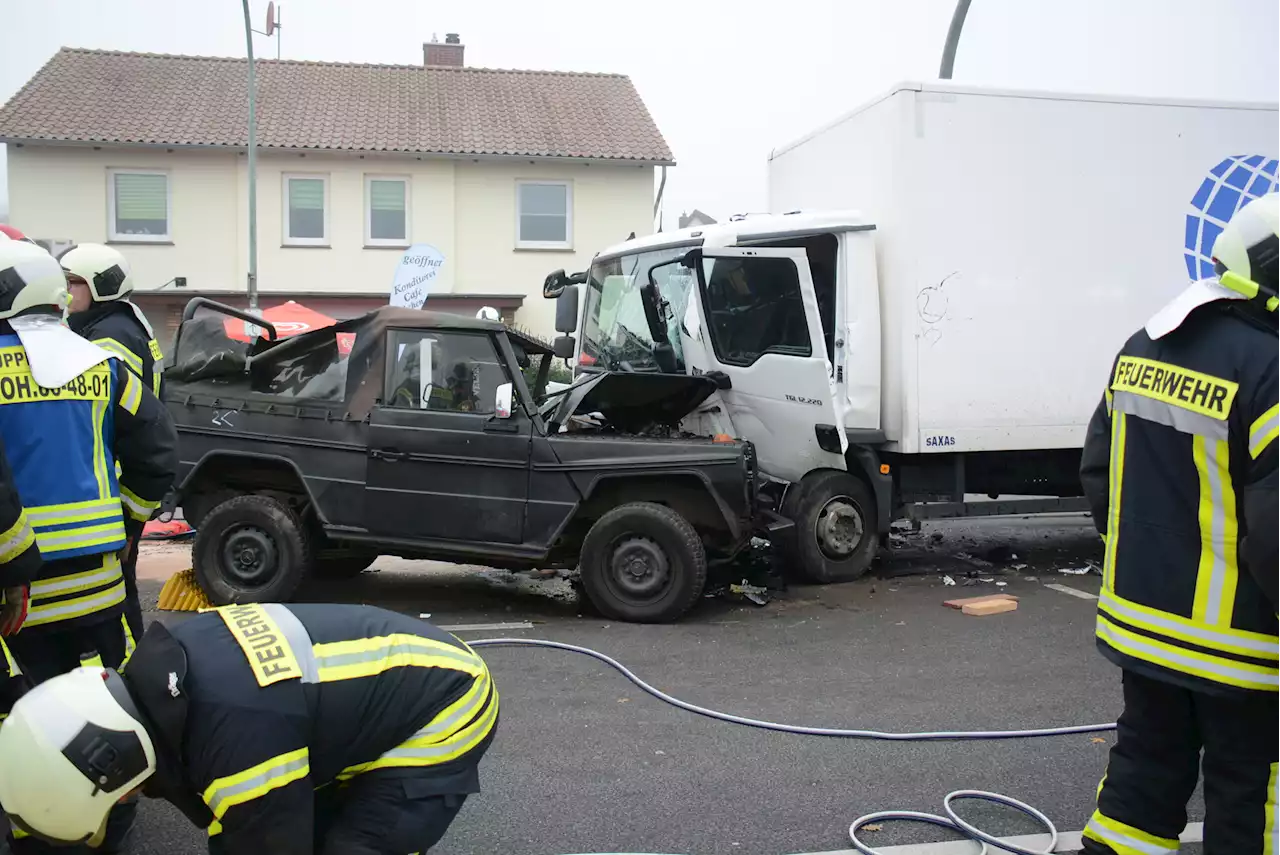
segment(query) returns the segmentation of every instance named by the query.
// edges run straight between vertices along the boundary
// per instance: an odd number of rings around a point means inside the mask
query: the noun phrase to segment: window
[[[366,176],[366,227],[365,242],[367,246],[390,246],[403,247],[409,245],[409,182],[407,178],[379,176]]]
[[[328,246],[327,194],[328,178],[323,175],[284,175],[284,245]]]
[[[497,387],[510,380],[489,336],[481,334],[392,331],[388,338],[388,376],[385,399],[387,405],[392,407],[489,415],[493,414]]]
[[[530,249],[572,249],[572,210],[571,187],[570,182],[551,182],[517,181],[517,248]]]
[[[812,354],[809,331],[795,264],[788,258],[748,257],[744,258],[707,258],[703,259],[706,288],[705,300],[712,343],[718,359],[725,364],[749,367],[765,352],[807,357]]]
[[[108,173],[109,239],[114,241],[137,242],[168,242],[170,238],[170,218],[171,212],[168,173],[164,171],[111,169]]]

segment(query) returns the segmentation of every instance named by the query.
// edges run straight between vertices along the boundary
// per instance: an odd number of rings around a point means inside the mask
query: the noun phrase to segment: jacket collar
[[[73,331],[80,334],[91,328],[102,319],[124,307],[119,305],[120,301],[110,301],[106,302],[94,302],[90,308],[82,312],[75,313],[68,316],[68,324]]]

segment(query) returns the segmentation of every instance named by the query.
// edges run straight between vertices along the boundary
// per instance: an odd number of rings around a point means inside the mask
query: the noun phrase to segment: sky
[[[679,213],[696,207],[720,220],[735,212],[765,210],[767,154],[904,80],[935,80],[954,0],[647,0],[632,4],[614,0],[288,0],[281,4],[283,58],[420,65],[424,40],[459,32],[470,66],[623,73],[630,76],[676,156],[664,196],[665,226],[672,228]],[[957,82],[1020,88],[1277,102],[1280,98],[1280,63],[1277,59],[1280,3],[1266,0],[972,0],[952,75]],[[6,8],[0,33],[0,101],[7,101],[60,46],[219,56],[245,56],[242,4],[233,0],[48,0],[37,3],[2,0]],[[258,56],[275,57],[275,39],[254,36]],[[267,0],[250,0],[254,26],[262,29]],[[7,170],[0,167],[0,213],[7,209]]]

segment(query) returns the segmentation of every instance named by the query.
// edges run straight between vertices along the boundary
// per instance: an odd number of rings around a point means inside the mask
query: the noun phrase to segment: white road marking
[[[973,841],[965,839],[923,844],[910,844],[891,846],[875,847],[874,834],[863,831],[862,839],[865,844],[877,849],[884,855],[975,855],[977,845]],[[1002,841],[1027,849],[1041,848],[1048,842],[1048,834],[1042,833],[1001,838]],[[1060,832],[1058,844],[1053,851],[1057,853],[1077,852],[1081,847],[1081,832]],[[1180,837],[1182,843],[1203,843],[1203,822],[1188,823]],[[855,849],[814,853],[796,853],[796,855],[860,855]]]
[[[1100,598],[1097,595],[1061,584],[1057,583],[1046,583],[1043,587],[1062,593],[1082,599],[1091,600],[1096,600]]]
[[[460,624],[450,625],[440,625],[439,628],[448,631],[497,631],[530,629],[534,626],[531,622],[521,621],[517,622]]]

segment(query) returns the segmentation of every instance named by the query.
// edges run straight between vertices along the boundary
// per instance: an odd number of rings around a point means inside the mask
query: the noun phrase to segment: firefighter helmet
[[[34,308],[47,307],[60,312],[70,304],[65,276],[57,261],[39,246],[25,241],[9,240],[0,243],[0,320],[10,319]]]
[[[1280,194],[1269,193],[1244,205],[1232,218],[1214,242],[1213,251],[1216,272],[1222,285],[1252,301],[1258,301],[1269,313],[1277,310],[1277,275],[1280,268]]]
[[[133,288],[129,264],[123,255],[113,248],[100,244],[87,243],[75,246],[61,255],[59,261],[68,275],[82,278],[88,285],[94,302],[103,302],[124,299],[132,292]]]

